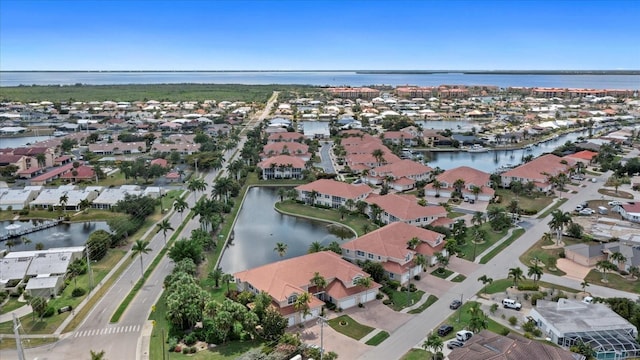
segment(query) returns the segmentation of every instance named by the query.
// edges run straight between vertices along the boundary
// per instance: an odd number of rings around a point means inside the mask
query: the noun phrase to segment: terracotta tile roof
[[[160,158],[159,158],[152,160],[150,163],[150,165],[158,165],[162,167],[167,167],[168,165],[168,161],[164,159]]]
[[[412,238],[416,237],[422,241],[427,243],[431,246],[436,246],[436,243],[439,239],[443,245],[444,235],[433,231],[417,227],[401,222],[394,222],[346,243],[341,246],[344,249],[348,249],[353,251],[358,250],[387,257],[398,259],[404,259],[407,254],[417,252],[407,248],[407,242]]]
[[[385,176],[390,175],[397,178],[421,175],[430,173],[433,169],[429,167],[414,161],[405,159],[406,160],[399,160],[399,161],[384,165],[375,168],[371,170],[371,175],[376,176]]]
[[[49,148],[47,147],[25,147],[21,148],[17,148],[13,150],[13,154],[16,155],[21,155],[34,156],[38,154],[42,154],[46,153]]]
[[[18,174],[23,175],[35,173],[44,169],[37,167],[31,167],[31,168],[23,170],[18,172]]]
[[[388,195],[373,197],[368,197],[365,201],[370,204],[377,204],[382,209],[388,213],[400,219],[405,220],[416,219],[426,217],[447,217],[447,212],[445,208],[441,206],[421,206],[417,204],[416,198],[412,196],[393,194],[386,194]]]
[[[180,175],[176,172],[171,172],[167,174],[166,173],[165,178],[168,179],[174,180],[176,179],[180,179]]]
[[[263,169],[268,168],[273,164],[276,166],[281,165],[290,165],[294,168],[305,168],[305,161],[298,157],[287,155],[280,155],[271,157],[264,160],[257,164],[257,166]]]
[[[565,158],[575,158],[585,160],[592,160],[599,153],[587,150],[583,150],[573,154],[567,155],[566,154]]]
[[[356,277],[369,276],[356,265],[344,260],[337,254],[331,251],[322,251],[284,260],[236,273],[234,277],[241,281],[249,283],[255,288],[268,293],[277,301],[285,301],[290,295],[303,293],[311,286],[310,281],[316,271],[328,281],[327,289],[331,289],[337,293],[348,293],[357,289],[352,283]],[[332,282],[338,282],[346,289],[340,290],[337,284]],[[370,289],[378,288],[379,284],[375,283]]]
[[[384,140],[385,139],[411,139],[415,138],[412,134],[407,132],[401,131],[387,131],[383,133]]]
[[[68,172],[60,176],[61,178],[68,179],[73,179],[71,178],[80,179],[91,179],[95,177],[95,172],[93,168],[91,167],[81,165],[78,168],[74,169],[73,168]],[[72,175],[74,170],[78,173],[77,174],[76,176]]]
[[[295,142],[276,142],[272,143],[269,143],[263,147],[263,154],[268,155],[277,155],[281,154],[286,151],[291,155],[300,155],[308,153],[308,145]]]
[[[70,164],[63,165],[53,169],[47,173],[43,174],[31,179],[31,182],[45,181],[50,179],[61,174],[71,170],[73,168],[73,164],[69,163]]]
[[[633,204],[624,204],[620,206],[628,213],[640,213],[640,202],[637,202]]]
[[[453,169],[448,170],[437,176],[436,178],[439,182],[448,184],[448,187],[452,187],[455,181],[462,178],[465,182],[465,187],[468,188],[472,185],[481,187],[482,186],[487,187],[490,179],[490,174],[470,167],[465,166],[461,166]]]
[[[0,154],[0,164],[9,164],[14,163],[20,160],[24,155],[18,155],[4,154]]]
[[[300,140],[304,139],[304,135],[296,132],[285,132],[281,133],[270,134],[267,141],[272,142],[292,140],[294,141],[296,140]]]
[[[430,225],[433,226],[441,226],[448,227],[455,222],[455,221],[456,220],[445,217],[440,217],[432,222]]]
[[[363,153],[359,154],[355,154],[347,155],[346,160],[348,164],[355,164],[353,165],[360,164],[378,164],[378,160],[374,156],[369,153]],[[394,154],[390,152],[385,152],[382,158],[387,164],[391,164],[402,160]]]
[[[340,197],[346,199],[354,199],[367,194],[373,190],[368,185],[364,184],[354,185],[328,179],[320,179],[313,182],[296,187],[295,189],[300,192],[301,191],[311,192],[314,190],[319,193]]]
[[[546,154],[531,161],[501,174],[502,177],[512,177],[545,182],[548,176],[541,174],[544,173],[554,176],[562,172],[566,172],[572,165],[576,161],[571,159],[565,159],[569,163],[565,165],[560,162],[564,159],[552,154]]]

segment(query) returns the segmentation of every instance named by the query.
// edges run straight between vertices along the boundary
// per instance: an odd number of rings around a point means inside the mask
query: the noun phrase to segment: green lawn
[[[485,293],[490,294],[500,293],[504,293],[507,289],[513,285],[513,279],[498,279],[494,280],[492,284],[488,284],[486,287]],[[580,291],[578,290],[542,281],[538,281],[537,283],[540,287],[557,289],[565,292],[572,293],[576,293]],[[529,279],[525,279],[520,281],[519,280],[519,284],[528,285],[532,285],[534,281]]]
[[[380,331],[365,343],[366,345],[377,346],[391,335],[388,332],[384,331]]]
[[[452,211],[447,214],[447,218],[452,219],[454,219],[465,215],[464,213],[453,211]]]
[[[455,282],[461,282],[465,280],[466,278],[466,276],[462,274],[460,274],[456,276],[450,281]]]
[[[433,295],[429,295],[429,296],[425,302],[418,307],[408,312],[410,314],[416,314],[421,313],[438,300],[438,297],[437,297]]]
[[[472,316],[468,312],[471,306],[478,303],[474,301],[469,301],[465,303],[448,318],[444,323],[451,325],[455,328],[453,331],[443,338],[443,340],[447,340],[455,337],[456,332],[462,330],[466,328]],[[508,329],[507,328],[491,319],[488,319],[488,325],[487,329],[491,331],[499,334]]]
[[[327,209],[301,204],[291,200],[286,200],[283,202],[279,202],[275,204],[276,209],[289,213],[313,218],[321,220],[326,220],[344,224],[357,232],[358,236],[364,235],[363,227],[367,226],[369,232],[376,229],[378,227],[366,217],[362,215],[345,215],[343,219],[336,209]]]
[[[430,352],[425,350],[412,348],[400,359],[403,360],[427,360],[432,358],[433,354]]]
[[[567,201],[567,198],[563,198],[555,202],[555,204],[549,208],[544,212],[536,217],[539,219],[542,219],[546,217]]]
[[[512,235],[484,256],[482,258],[480,261],[480,264],[485,264],[510,245],[523,234],[524,234],[525,230],[523,229],[517,229],[513,231]]]
[[[343,315],[336,318],[329,320],[328,323],[333,329],[342,334],[352,338],[358,341],[375,329],[374,328],[360,324],[351,318],[347,315]]]
[[[399,311],[418,302],[422,297],[426,293],[422,290],[418,290],[414,292],[400,291],[392,291],[390,298],[392,303],[387,306],[391,307],[394,311]]]
[[[516,197],[516,195],[508,189],[502,189],[500,188],[496,190],[496,195],[500,197],[502,206],[507,206],[513,200],[517,200],[521,209],[526,210],[535,211],[539,212],[546,207],[553,201],[553,197],[549,197],[541,194],[537,196],[531,196],[520,195]]]
[[[19,302],[17,297],[10,296],[6,303],[3,304],[5,305],[0,305],[0,314],[10,313],[10,312],[28,304],[27,302]]]
[[[591,270],[585,278],[590,284],[608,287],[623,291],[631,292],[636,294],[640,293],[640,280],[628,280],[624,278],[618,274],[610,271],[606,273],[607,282],[602,282],[602,275],[599,271],[595,270]]]
[[[453,274],[453,271],[443,268],[437,268],[431,272],[431,275],[435,276],[442,279],[446,279],[447,278]]]
[[[533,260],[537,258],[543,265],[543,271],[554,275],[563,276],[567,273],[555,268],[555,264],[563,249],[560,248],[556,249],[543,249],[542,246],[553,245],[555,242],[555,238],[547,243],[542,238],[532,246],[524,253],[520,257],[521,262],[526,265],[533,264]]]
[[[483,243],[478,244],[474,244],[472,240],[472,231],[470,230],[467,231],[465,237],[465,244],[461,248],[462,258],[467,259],[465,260],[473,261],[474,253],[474,247],[476,256],[480,254],[507,234],[507,229],[497,232],[491,229],[490,223],[483,223],[480,228],[484,230],[486,234],[486,236]]]
[[[28,338],[22,340],[22,344],[23,348],[27,349],[36,347],[48,344],[53,343],[59,340],[57,337],[48,337],[46,338]],[[11,338],[3,338],[0,342],[0,350],[9,350],[7,349],[16,350],[16,344],[15,339]]]

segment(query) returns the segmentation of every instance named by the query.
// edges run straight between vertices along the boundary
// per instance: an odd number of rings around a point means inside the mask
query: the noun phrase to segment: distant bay
[[[25,71],[21,72],[4,71],[0,73],[0,87],[40,85],[72,85],[76,84],[93,85],[160,84],[180,84],[184,83],[205,84],[235,84],[254,85],[287,84],[321,86],[414,85],[421,86],[454,85],[490,85],[502,87],[545,87],[611,89],[640,89],[640,75],[626,74],[569,74],[559,73],[547,74],[514,72],[510,73],[419,73],[391,72],[387,73],[346,71],[232,71],[148,72],[142,71],[120,72],[109,72],[71,71],[49,72],[45,71],[31,72]]]

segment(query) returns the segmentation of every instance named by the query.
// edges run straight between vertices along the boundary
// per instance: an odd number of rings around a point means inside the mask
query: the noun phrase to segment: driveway
[[[565,277],[567,277],[582,281],[587,275],[590,272],[591,268],[580,265],[570,260],[561,258],[557,260],[556,267],[560,270],[566,273]]]
[[[333,144],[332,142],[323,142],[320,151],[320,159],[321,157],[320,165],[324,170],[324,172],[328,174],[332,174],[336,173],[334,166],[332,162],[330,154],[331,148]]]

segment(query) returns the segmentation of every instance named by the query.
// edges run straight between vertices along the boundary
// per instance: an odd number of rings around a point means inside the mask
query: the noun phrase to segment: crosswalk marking
[[[140,325],[126,325],[124,326],[112,327],[97,329],[92,329],[86,330],[76,331],[73,336],[74,338],[79,337],[88,337],[102,335],[108,335],[112,334],[125,333],[136,332],[140,331],[141,327]]]

